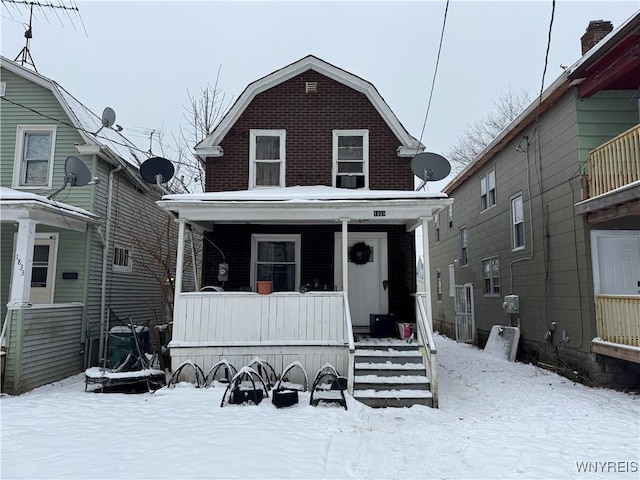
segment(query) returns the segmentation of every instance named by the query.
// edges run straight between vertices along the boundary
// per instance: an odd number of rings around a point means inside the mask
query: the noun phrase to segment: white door
[[[30,294],[30,302],[33,304],[49,304],[53,303],[54,284],[55,274],[56,244],[56,236],[47,236],[43,238],[36,238],[34,244],[34,249],[32,271]]]
[[[592,231],[592,250],[596,253],[593,259],[594,277],[594,282],[596,289],[596,294],[635,295],[640,294],[640,232],[628,231]]]
[[[388,314],[388,284],[387,241],[386,232],[356,232],[348,234],[348,246],[350,250],[356,244],[362,242],[371,248],[371,253],[366,263],[359,264],[349,260],[348,267],[348,295],[353,327],[370,327],[370,314]],[[342,281],[342,234],[337,232],[335,240],[335,280],[338,290],[343,290]]]

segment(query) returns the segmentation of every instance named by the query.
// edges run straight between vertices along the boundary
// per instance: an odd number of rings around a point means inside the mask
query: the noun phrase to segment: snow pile
[[[138,395],[85,393],[82,374],[17,397],[2,396],[2,463],[0,475],[3,479],[22,478],[108,479],[283,478],[360,478],[377,479],[450,478],[471,479],[494,478],[638,478],[640,443],[640,397],[608,390],[589,388],[533,366],[499,360],[473,347],[438,336],[441,409],[418,406],[402,409],[371,409],[348,397],[348,408],[309,406],[309,393],[300,393],[300,404],[277,410],[268,398],[258,405],[219,407],[225,386],[198,390],[189,384]]]

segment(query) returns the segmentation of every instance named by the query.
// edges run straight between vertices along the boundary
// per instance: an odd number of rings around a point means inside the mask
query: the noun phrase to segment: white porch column
[[[342,252],[342,279],[343,291],[348,294],[348,232],[348,223],[349,219],[345,218],[341,218],[340,220],[342,224],[341,248]]]
[[[7,307],[14,307],[15,308],[29,305],[31,280],[32,276],[33,253],[35,237],[36,222],[30,219],[21,219],[17,220],[19,227],[16,242],[16,254],[13,263],[13,267],[10,298]]]
[[[424,267],[425,274],[424,279],[426,302],[425,308],[428,316],[428,320],[432,329],[432,306],[431,277],[429,251],[429,238],[428,219],[423,217],[422,219],[422,224]]]
[[[186,222],[183,220],[179,220],[179,226],[178,247],[176,258],[176,267],[174,287],[174,316],[178,307],[179,297],[182,290],[182,282],[183,270],[184,256],[185,240]]]

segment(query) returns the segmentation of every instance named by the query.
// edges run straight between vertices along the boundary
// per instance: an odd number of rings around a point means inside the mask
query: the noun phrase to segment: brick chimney
[[[590,21],[585,33],[581,38],[582,50],[582,55],[585,54],[599,42],[609,33],[613,30],[613,26],[610,21],[594,20],[595,21]]]

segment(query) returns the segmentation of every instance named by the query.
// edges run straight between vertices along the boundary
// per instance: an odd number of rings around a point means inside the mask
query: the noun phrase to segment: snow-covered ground
[[[589,388],[533,366],[502,361],[475,348],[438,336],[441,409],[417,406],[403,409],[371,409],[348,397],[348,411],[338,407],[311,407],[307,393],[296,406],[277,410],[268,399],[257,406],[219,406],[224,386],[198,390],[189,384],[137,395],[85,393],[82,374],[19,396],[1,398],[1,478],[50,479],[184,479],[206,478],[301,479],[324,478],[412,479],[437,478],[462,479],[501,478],[555,479],[576,478],[639,478],[640,466],[640,396],[607,390]]]

